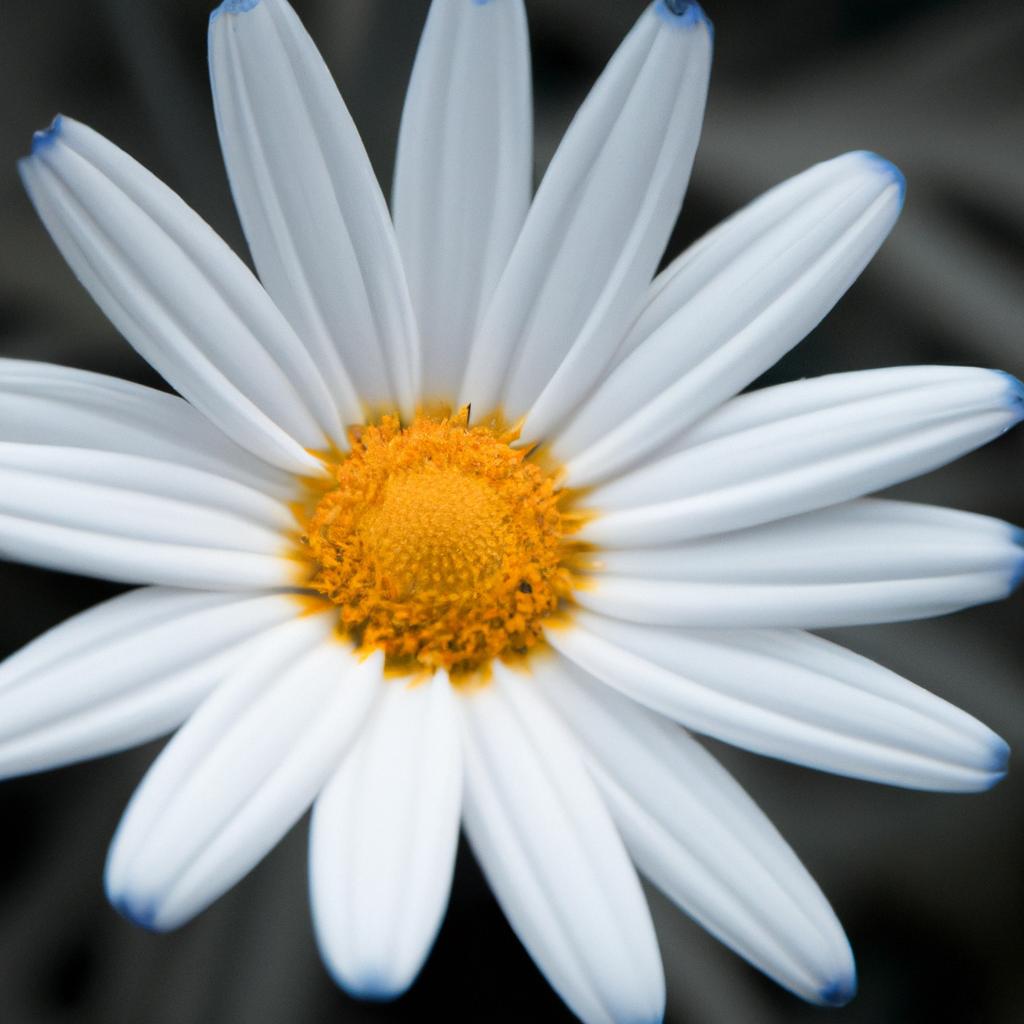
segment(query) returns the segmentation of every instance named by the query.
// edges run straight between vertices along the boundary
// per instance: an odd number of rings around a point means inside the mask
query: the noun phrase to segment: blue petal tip
[[[1008,397],[1011,408],[1015,410],[1017,414],[1017,422],[1024,418],[1024,382],[1004,371],[1000,370],[995,370],[994,372],[1003,378],[1008,386]]]
[[[33,155],[52,145],[62,132],[64,120],[63,115],[57,114],[54,118],[49,126],[45,129],[34,132],[32,139],[31,151]]]
[[[864,150],[861,155],[871,163],[876,169],[892,179],[893,183],[897,185],[899,192],[899,200],[902,205],[905,196],[906,188],[906,178],[900,169],[890,161],[876,153]]]
[[[700,4],[692,0],[657,0],[655,7],[656,12],[665,20],[676,27],[691,27],[704,22],[711,30],[711,24]]]
[[[827,1006],[836,1007],[844,1006],[852,1000],[856,993],[857,986],[855,977],[851,976],[833,982],[821,990],[819,997],[822,1004]]]
[[[113,897],[108,894],[111,903],[116,911],[128,921],[148,931],[154,932],[158,931],[155,924],[156,916],[156,902],[140,903],[133,902],[130,897]]]
[[[408,986],[398,987],[392,984],[384,977],[370,977],[362,979],[357,983],[345,980],[335,974],[334,981],[352,997],[367,1002],[381,1003],[392,1002],[406,992]]]
[[[978,787],[978,791],[983,792],[991,790],[1005,778],[1009,771],[1010,747],[1001,737],[993,734],[989,754],[989,759],[984,768],[987,774],[985,781]]]
[[[260,0],[224,0],[221,4],[211,12],[210,19],[211,24],[221,13],[232,14],[241,14],[250,11],[260,3]]]
[[[1018,559],[1011,575],[1009,593],[1011,594],[1015,592],[1024,580],[1024,552]],[[1024,548],[1024,531],[1018,530],[1015,531],[1014,542],[1018,547]]]
[[[1007,773],[1009,768],[1010,750],[1009,744],[998,735],[993,741],[988,769],[993,775],[992,785],[998,783]]]

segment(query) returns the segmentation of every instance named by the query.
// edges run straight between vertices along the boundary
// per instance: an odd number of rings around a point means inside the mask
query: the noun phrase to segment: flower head
[[[330,972],[352,993],[379,999],[401,994],[420,970],[445,910],[460,822],[512,927],[563,999],[583,1021],[658,1020],[664,1007],[662,965],[636,868],[711,931],[780,983],[813,1002],[844,1003],[856,988],[851,950],[826,899],[765,816],[683,726],[765,754],[848,775],[922,789],[983,790],[1005,773],[1007,746],[981,723],[881,667],[805,630],[922,617],[1006,596],[1021,576],[1020,532],[984,516],[863,496],[966,454],[1024,418],[1020,384],[991,370],[931,366],[850,372],[738,394],[818,323],[861,271],[896,221],[905,188],[899,171],[876,155],[856,151],[819,164],[766,193],[654,276],[684,194],[700,128],[710,64],[711,28],[696,2],[656,0],[640,18],[581,107],[533,198],[528,53],[522,0],[434,0],[409,85],[390,215],[354,126],[316,49],[285,0],[225,0],[210,19],[210,58],[218,132],[259,280],[182,201],[114,145],[67,117],[37,135],[21,173],[42,220],[79,278],[122,333],[183,397],[59,367],[9,360],[0,363],[0,551],[26,561],[142,585],[50,631],[0,666],[0,770],[14,775],[116,750],[180,727],[133,796],[108,856],[106,890],[125,915],[159,931],[184,923],[241,878],[311,805],[311,895],[317,939]]]

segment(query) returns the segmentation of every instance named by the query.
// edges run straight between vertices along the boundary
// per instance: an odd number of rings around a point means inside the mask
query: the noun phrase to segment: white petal
[[[253,257],[263,282],[321,368],[346,423],[360,421],[360,400],[371,406],[398,407],[408,416],[415,405],[417,342],[411,306],[389,215],[363,144],[323,60],[291,7],[283,0],[265,0],[242,4],[230,0],[215,11],[210,21],[209,56],[217,124],[232,189]]]
[[[795,585],[809,582],[880,579],[958,571],[1019,561],[1019,529],[997,518],[935,506],[876,498],[864,498],[741,531],[699,539],[675,547],[599,549],[587,556],[586,567],[593,571],[655,579],[690,581],[784,582]]]
[[[1021,384],[1003,373],[973,368],[925,366],[843,373],[771,387],[735,398],[681,437],[677,452],[591,491],[587,501],[599,512],[580,532],[581,539],[611,547],[656,545],[743,528],[841,502],[937,468],[1000,435],[1024,417]]]
[[[304,617],[275,632],[211,695],[162,752],[132,798],[116,834],[108,858],[105,881],[108,897],[126,916],[156,931],[174,928],[201,911],[247,873],[267,853],[307,809],[355,735],[381,686],[381,655],[359,664],[344,642],[331,634],[336,618],[329,614]]]
[[[160,735],[179,725],[215,685],[237,665],[263,634],[294,619],[302,609],[295,596],[275,594],[221,594],[147,587],[115,597],[54,627],[0,664],[0,775],[6,777],[42,770],[120,750]]]
[[[302,581],[302,564],[290,555],[288,534],[296,524],[286,505],[243,485],[198,469],[115,452],[0,442],[0,555],[24,562],[131,583],[152,583],[208,589],[229,589],[264,586],[292,586]]]
[[[189,466],[231,479],[290,502],[296,495],[295,477],[269,466],[232,442],[206,418],[179,397],[116,378],[63,366],[12,359],[0,359],[0,440],[45,445],[65,446],[121,452]]]
[[[668,630],[625,623],[580,611],[573,628],[548,631],[548,639],[562,654],[615,689],[688,727],[763,754],[846,775],[913,788],[954,791],[974,791],[988,788],[1005,774],[1008,747],[998,736],[971,716],[873,662],[815,636],[797,631]]]
[[[1015,589],[1020,575],[1001,567],[907,579],[814,583],[798,585],[755,583],[695,583],[612,576],[603,577],[578,595],[583,607],[629,621],[662,626],[740,628],[774,626],[812,629],[916,620],[948,614],[970,606],[1001,600]]]
[[[587,750],[588,761],[637,866],[698,922],[778,982],[812,1002],[847,1002],[856,985],[851,951],[837,918],[809,874],[763,813],[720,764],[682,730],[585,675],[569,662],[552,660],[540,670],[543,694],[555,704]]]
[[[515,931],[556,991],[585,1023],[658,1021],[664,1011],[664,985],[655,937],[637,878],[605,807],[587,773],[574,740],[536,694],[528,676],[517,675],[496,662],[492,681],[485,687],[465,692],[466,755],[464,820],[467,834],[491,887]]]
[[[37,133],[32,156],[20,162],[23,180],[38,213],[74,272],[121,333],[168,381],[233,440],[276,466],[305,475],[320,472],[320,462],[306,451],[346,442],[324,381],[296,335],[248,269],[181,199],[121,150],[82,124],[61,116],[46,133]]]
[[[526,216],[532,185],[532,121],[527,23],[522,0],[471,3],[464,0],[434,0],[418,50],[403,113],[397,153],[393,199],[395,227],[419,326],[422,356],[422,393],[430,400],[456,401],[474,330],[500,276]]]
[[[373,999],[393,998],[409,987],[420,969],[435,938],[448,901],[459,831],[462,784],[462,745],[456,700],[446,675],[440,672],[430,683],[386,682],[386,693],[357,742],[316,801],[311,824],[310,878],[313,919],[321,954],[336,980],[354,995]]]
[[[129,584],[153,584],[210,589],[240,589],[296,586],[302,583],[303,566],[280,557],[246,552],[166,544],[147,540],[127,539],[14,517],[0,515],[0,557],[55,570],[82,574]]]
[[[770,191],[683,254],[654,282],[645,308],[623,346],[620,363],[590,397],[554,444],[553,455],[567,464],[567,484],[587,487],[614,474],[656,449],[754,380],[803,338],[824,317],[861,272],[894,225],[902,203],[903,178],[892,165],[871,153],[851,153],[815,167]]]
[[[619,618],[658,625],[747,627],[770,626],[828,627],[924,618],[1008,596],[1024,573],[1021,531],[999,520],[963,512],[901,502],[864,499],[732,533],[691,541],[678,547],[599,550],[589,562],[593,572],[577,596],[581,605]]]
[[[281,546],[281,534],[296,527],[294,515],[286,504],[251,487],[201,469],[139,455],[70,446],[58,446],[1,441],[0,446],[0,509],[11,514],[28,515],[35,510],[41,520],[92,523],[84,498],[92,485],[129,493],[145,500],[163,500],[197,507],[192,521],[176,521],[167,515],[167,523],[131,522],[131,509],[112,506],[100,510],[109,530],[129,536],[156,536],[160,539],[216,543],[222,539],[214,533],[207,534],[203,513],[226,514],[237,520],[234,548],[273,551]],[[62,493],[67,505],[81,504],[81,508],[57,508]],[[32,488],[48,488],[52,483],[54,495],[42,490],[37,494]]]
[[[711,42],[709,26],[696,5],[687,4],[683,14],[675,16],[661,3],[650,6],[620,47],[574,119],[543,180],[471,352],[461,400],[484,412],[499,405],[511,421],[529,413],[523,439],[540,440],[563,419],[597,380],[635,316],[679,212],[699,134],[710,66]]]

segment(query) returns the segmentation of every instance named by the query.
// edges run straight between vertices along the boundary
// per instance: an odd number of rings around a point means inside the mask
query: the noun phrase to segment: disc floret
[[[351,451],[331,464],[334,486],[323,494],[309,515],[302,541],[315,568],[310,586],[337,605],[342,628],[362,650],[383,649],[390,667],[404,671],[446,669],[457,677],[482,671],[492,659],[523,655],[542,642],[542,622],[555,613],[571,590],[567,558],[572,517],[566,510],[570,495],[556,487],[556,478],[522,449],[513,447],[517,434],[492,424],[469,425],[467,409],[450,416],[420,415],[406,427],[394,415],[350,432]]]

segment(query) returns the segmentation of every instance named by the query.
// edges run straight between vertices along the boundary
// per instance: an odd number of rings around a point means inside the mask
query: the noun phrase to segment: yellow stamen
[[[446,669],[462,679],[479,672],[494,658],[524,654],[542,642],[542,622],[556,612],[571,590],[572,578],[567,563],[574,547],[566,535],[578,527],[578,517],[567,511],[573,495],[556,487],[555,479],[524,452],[511,446],[517,434],[492,425],[468,426],[468,409],[453,416],[419,416],[406,428],[393,416],[351,432],[351,451],[331,465],[336,486],[322,495],[308,516],[301,542],[315,569],[309,585],[337,605],[342,627],[362,649],[383,649],[390,668],[405,671]]]

